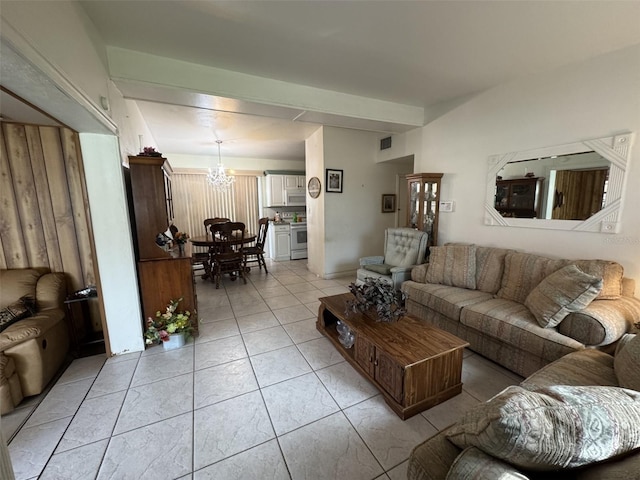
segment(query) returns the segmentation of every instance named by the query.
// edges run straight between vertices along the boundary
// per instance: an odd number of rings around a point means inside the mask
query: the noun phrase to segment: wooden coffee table
[[[349,363],[376,386],[383,395],[387,403],[401,419],[405,419],[442,402],[460,393],[462,388],[461,373],[464,347],[469,346],[467,342],[447,332],[427,324],[411,315],[406,315],[394,323],[376,322],[359,313],[352,313],[347,317],[345,313],[345,301],[354,297],[351,293],[321,298],[316,328],[331,341]],[[346,348],[340,343],[336,325],[338,320],[347,324],[356,337],[352,348]]]

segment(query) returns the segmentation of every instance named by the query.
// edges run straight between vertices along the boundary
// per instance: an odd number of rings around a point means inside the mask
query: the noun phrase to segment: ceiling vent
[[[380,150],[388,149],[391,148],[391,141],[392,137],[390,136],[380,140]]]

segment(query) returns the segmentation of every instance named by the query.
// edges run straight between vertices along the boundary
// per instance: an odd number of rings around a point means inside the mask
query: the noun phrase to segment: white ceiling
[[[196,1],[184,0],[162,1],[135,0],[123,1],[92,0],[80,2],[105,44],[146,53],[297,84],[425,108],[425,118],[462,98],[528,75],[543,73],[640,42],[640,1],[378,1],[302,1]],[[225,155],[270,158],[303,158],[304,140],[316,126],[294,121],[276,109],[211,97],[204,107],[185,106],[191,103],[144,92],[145,86],[118,85],[126,96],[136,100],[161,152],[213,154],[214,136],[228,143]],[[353,123],[351,127],[369,129],[372,125]],[[393,124],[382,130],[394,131]]]

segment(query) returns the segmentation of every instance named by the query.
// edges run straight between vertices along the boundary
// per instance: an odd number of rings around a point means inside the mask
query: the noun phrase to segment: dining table
[[[189,240],[194,247],[207,247],[211,252],[211,249],[216,249],[222,246],[234,246],[248,244],[255,242],[256,238],[256,234],[245,232],[244,237],[241,237],[236,231],[230,237],[224,240],[210,233],[203,235],[189,238]],[[212,278],[211,271],[212,271],[211,258],[209,263],[205,265],[205,274],[200,278],[205,279]],[[248,266],[245,271],[249,271]]]

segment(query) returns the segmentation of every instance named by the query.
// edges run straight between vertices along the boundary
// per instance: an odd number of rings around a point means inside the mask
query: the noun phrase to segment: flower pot
[[[185,249],[185,245],[182,243],[178,243],[178,247],[180,255],[184,255]]]
[[[185,345],[185,333],[174,333],[169,336],[169,341],[162,342],[164,350],[169,350],[181,347]]]

